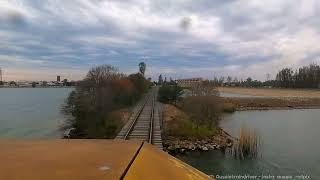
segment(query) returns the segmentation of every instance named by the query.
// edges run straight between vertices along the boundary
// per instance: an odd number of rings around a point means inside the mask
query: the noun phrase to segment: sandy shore
[[[301,97],[279,98],[270,98],[266,97],[260,98],[241,98],[233,97],[231,98],[223,98],[223,101],[228,104],[232,104],[232,106],[235,106],[235,110],[239,111],[248,110],[267,110],[286,109],[320,109],[320,98],[309,98]]]
[[[320,89],[290,89],[266,88],[250,88],[232,87],[218,87],[219,91],[225,93],[231,93],[247,95],[255,96],[272,97],[296,97],[315,98],[320,98]]]

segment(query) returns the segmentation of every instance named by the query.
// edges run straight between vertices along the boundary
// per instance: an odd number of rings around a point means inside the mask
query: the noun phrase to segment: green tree
[[[134,74],[130,74],[128,77],[128,78],[134,85],[136,90],[140,92],[144,92],[148,89],[148,85],[147,81],[143,76],[142,74],[138,73]]]
[[[296,70],[294,70],[290,68],[285,68],[279,71],[276,77],[276,82],[278,87],[293,88],[318,88],[320,84],[320,66],[316,64],[311,64],[308,66],[303,66]]]
[[[140,62],[139,65],[139,71],[144,77],[146,69],[146,64],[144,62]]]
[[[9,84],[11,86],[17,86],[17,83],[14,81],[10,81]]]
[[[163,84],[159,89],[159,94],[158,98],[160,102],[167,103],[172,103],[176,104],[179,99],[180,99],[183,94],[183,90],[180,86],[176,85]]]
[[[32,87],[35,88],[37,83],[36,82],[32,82]]]
[[[42,84],[42,86],[47,86],[48,82],[47,84],[47,81],[43,81]]]
[[[161,74],[160,74],[158,78],[158,85],[162,85],[163,83],[163,78]]]
[[[63,85],[66,86],[68,85],[68,80],[66,79],[63,80]]]

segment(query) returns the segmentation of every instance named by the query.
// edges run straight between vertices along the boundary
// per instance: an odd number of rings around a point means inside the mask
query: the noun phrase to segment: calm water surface
[[[231,134],[235,136],[239,135],[239,129],[244,126],[255,128],[262,140],[262,145],[261,149],[262,157],[255,160],[251,160],[239,161],[218,151],[201,153],[196,153],[186,156],[180,156],[179,158],[185,161],[207,173],[212,175],[241,174],[262,175],[260,174],[283,175],[297,175],[304,174],[311,175],[313,179],[320,179],[320,129],[320,109],[314,109],[312,110],[282,110],[260,111],[244,111],[226,115],[221,124],[223,128]]]
[[[251,160],[239,161],[218,151],[202,153],[193,153],[187,156],[180,156],[179,158],[209,174],[217,175],[234,174],[246,174],[259,175],[263,174],[280,175],[297,175],[304,174],[311,175],[313,179],[320,179],[320,142],[319,138],[320,134],[320,109],[316,110],[283,110],[261,111],[243,111],[225,115],[224,119],[221,123],[222,127],[232,135],[237,136],[240,128],[244,125],[248,127],[255,128],[261,137],[263,142],[261,150],[262,156],[255,160]],[[58,128],[63,124],[65,118],[60,112],[61,105],[67,96],[73,90],[70,88],[2,88],[0,91],[0,138],[58,138],[62,135]]]
[[[65,118],[60,112],[61,105],[72,90],[72,88],[0,88],[0,138],[57,138],[61,137],[61,133],[58,128],[63,124]]]

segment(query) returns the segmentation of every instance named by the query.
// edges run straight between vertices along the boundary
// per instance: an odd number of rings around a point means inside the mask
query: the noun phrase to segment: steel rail
[[[132,131],[136,123],[142,112],[150,97],[148,97],[139,110],[137,115],[135,117],[129,128],[124,137],[125,140],[129,138],[128,137]]]
[[[152,96],[152,107],[150,120],[149,135],[148,141],[151,145],[152,144],[153,132],[154,118],[154,114],[155,100],[154,93]]]

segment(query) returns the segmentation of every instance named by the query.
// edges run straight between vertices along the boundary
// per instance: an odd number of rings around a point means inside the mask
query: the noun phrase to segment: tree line
[[[244,80],[240,79],[240,80],[236,77],[230,77],[232,76],[216,78],[216,76],[213,80],[209,80],[217,86],[223,86],[246,87],[268,87],[291,88],[320,88],[320,66],[316,64],[309,64],[311,65],[301,67],[297,69],[289,68],[284,68],[279,71],[276,75],[276,79],[270,79],[270,74],[266,74],[268,80],[264,81],[255,80],[250,77]]]
[[[294,70],[291,68],[285,68],[279,71],[276,77],[276,86],[278,87],[291,88],[320,88],[320,66],[316,64],[311,64],[308,66],[304,66]]]

